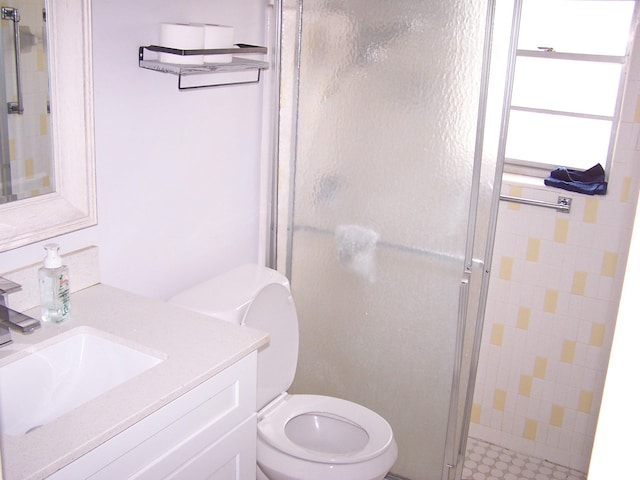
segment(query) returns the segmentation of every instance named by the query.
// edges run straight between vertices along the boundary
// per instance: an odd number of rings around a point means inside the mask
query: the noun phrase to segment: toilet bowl
[[[268,332],[270,336],[270,344],[258,352],[257,408],[258,413],[257,452],[257,480],[382,480],[397,459],[397,448],[390,425],[384,418],[364,406],[339,398],[317,395],[290,394],[286,392],[293,382],[298,353],[298,319],[287,279],[277,271],[255,265],[244,265],[196,286],[173,297],[170,302],[198,312]]]
[[[332,397],[315,395],[287,395],[280,406],[258,422],[258,465],[268,480],[314,480],[337,479],[377,480],[383,478],[397,458],[397,449],[389,424],[376,413],[358,404]]]

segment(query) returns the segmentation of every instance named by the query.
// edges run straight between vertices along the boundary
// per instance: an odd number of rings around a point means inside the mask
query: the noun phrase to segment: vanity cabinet
[[[89,479],[95,480],[132,479],[149,480],[166,479],[225,479],[255,480],[256,472],[256,387],[257,355],[254,351],[208,380],[200,384],[50,476],[50,480]],[[135,384],[132,384],[132,395],[135,394]]]

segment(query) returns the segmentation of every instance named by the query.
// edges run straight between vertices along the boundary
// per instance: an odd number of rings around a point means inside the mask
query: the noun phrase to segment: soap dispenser
[[[59,254],[59,245],[55,244],[46,244],[44,247],[47,253],[43,265],[38,271],[40,292],[41,318],[44,322],[52,322],[59,323],[69,318],[70,312],[70,289],[68,269],[62,262],[62,259]]]

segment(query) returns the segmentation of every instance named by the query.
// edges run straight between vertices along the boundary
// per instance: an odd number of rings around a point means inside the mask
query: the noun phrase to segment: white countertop
[[[44,478],[96,447],[268,342],[268,334],[194,313],[169,304],[144,298],[106,285],[99,284],[72,294],[72,319],[60,325],[45,324],[30,336],[11,331],[14,344],[0,349],[0,366],[15,359],[22,349],[44,341],[43,346],[54,343],[57,335],[70,336],[76,327],[89,327],[113,335],[139,349],[165,357],[163,362],[57,419],[23,436],[2,436],[2,460],[5,480],[28,480]],[[34,309],[26,313],[38,318],[39,310]]]

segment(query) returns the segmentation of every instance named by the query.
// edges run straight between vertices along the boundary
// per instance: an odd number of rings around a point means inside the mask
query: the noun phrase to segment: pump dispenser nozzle
[[[62,259],[59,255],[59,245],[54,243],[46,244],[44,247],[47,253],[46,257],[44,260],[44,268],[57,268],[62,266]]]

